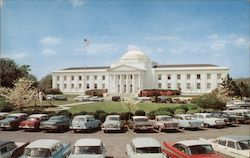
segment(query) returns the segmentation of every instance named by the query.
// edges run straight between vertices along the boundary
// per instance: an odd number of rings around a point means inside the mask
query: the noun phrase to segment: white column
[[[138,93],[141,89],[141,76],[139,72],[138,77],[138,84],[139,88]]]
[[[132,93],[135,93],[135,74],[133,74],[132,81]]]
[[[129,93],[129,90],[130,86],[128,82],[129,76],[130,75],[126,74],[126,93]]]
[[[119,92],[122,93],[122,75],[120,73],[119,77],[120,75],[119,85],[120,83]]]

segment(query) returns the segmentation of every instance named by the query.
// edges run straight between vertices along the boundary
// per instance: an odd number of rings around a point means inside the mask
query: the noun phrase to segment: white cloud
[[[238,46],[243,46],[247,45],[247,41],[243,38],[239,38],[235,40],[235,44]]]
[[[218,39],[219,37],[219,35],[217,34],[212,34],[208,36],[208,39]]]
[[[226,48],[225,44],[229,42],[228,41],[220,40],[216,41],[215,41],[211,43],[209,48],[211,49],[209,50],[216,51],[220,51],[225,49]]]
[[[10,58],[16,60],[20,60],[25,58],[29,56],[28,55],[27,53],[15,53],[11,54],[3,55],[8,58]]]
[[[54,50],[50,49],[45,49],[43,50],[42,51],[42,55],[47,56],[52,56],[58,53]]]
[[[135,45],[131,45],[131,44],[127,46],[127,49],[128,51],[133,50],[139,50],[141,49],[137,46]]]
[[[81,6],[85,4],[84,0],[70,0],[70,2],[73,6],[74,7]]]
[[[49,37],[45,37],[40,40],[40,44],[41,43],[45,45],[54,45],[62,43],[62,39],[61,38],[53,37],[47,36]]]

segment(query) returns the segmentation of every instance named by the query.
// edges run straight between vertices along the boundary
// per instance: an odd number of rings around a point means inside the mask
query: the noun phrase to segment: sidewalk
[[[85,104],[94,103],[92,102],[80,102],[78,103],[73,103],[69,104],[57,105],[57,107],[55,107],[47,108],[46,111],[54,111],[65,110],[69,110],[70,108],[70,106],[78,105]]]

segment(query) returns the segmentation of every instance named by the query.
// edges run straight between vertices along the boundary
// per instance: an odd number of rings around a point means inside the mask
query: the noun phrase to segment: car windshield
[[[119,121],[119,117],[108,117],[107,120],[115,121]]]
[[[161,153],[161,148],[159,147],[145,147],[141,148],[136,148],[136,153]]]
[[[52,117],[48,120],[61,120],[61,118],[59,117]]]
[[[196,119],[192,116],[186,116],[185,119],[188,120],[193,120]]]
[[[24,152],[25,157],[26,156],[37,157],[50,157],[51,155],[51,153],[49,149],[39,148],[26,148]]]
[[[213,113],[213,117],[220,118],[221,116],[221,114],[219,113]]]
[[[191,146],[189,147],[191,154],[205,154],[214,153],[214,151],[211,145],[194,145],[196,146]]]
[[[133,120],[136,122],[147,122],[149,120],[146,118],[137,118]]]
[[[162,117],[161,116],[160,121],[171,121],[173,119],[170,117]]]
[[[16,116],[7,116],[6,119],[10,120],[14,120],[19,118]]]
[[[243,150],[249,150],[250,148],[250,140],[246,140],[242,141],[239,141],[238,143],[242,151]]]
[[[39,121],[39,118],[35,117],[30,117],[26,120],[35,121]]]
[[[72,120],[75,122],[77,122],[80,121],[78,122],[85,121],[85,118],[76,118]]]
[[[213,117],[212,113],[211,115],[206,115],[205,118],[213,118]]]
[[[101,148],[100,146],[75,146],[73,149],[73,154],[100,154],[102,153]]]

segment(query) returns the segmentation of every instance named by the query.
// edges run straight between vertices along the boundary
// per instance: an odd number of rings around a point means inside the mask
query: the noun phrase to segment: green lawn
[[[84,104],[71,106],[71,108],[68,112],[75,113],[83,111],[90,112],[94,112],[97,110],[102,110],[109,113],[112,112],[120,112],[118,113],[124,112],[128,112],[128,108],[125,103],[121,102],[117,102],[107,101],[106,102],[94,103]],[[178,104],[172,104],[150,103],[139,103],[132,107],[132,112],[134,112],[137,110],[144,110],[145,112],[149,112],[158,108],[163,107],[172,107],[180,105]]]

